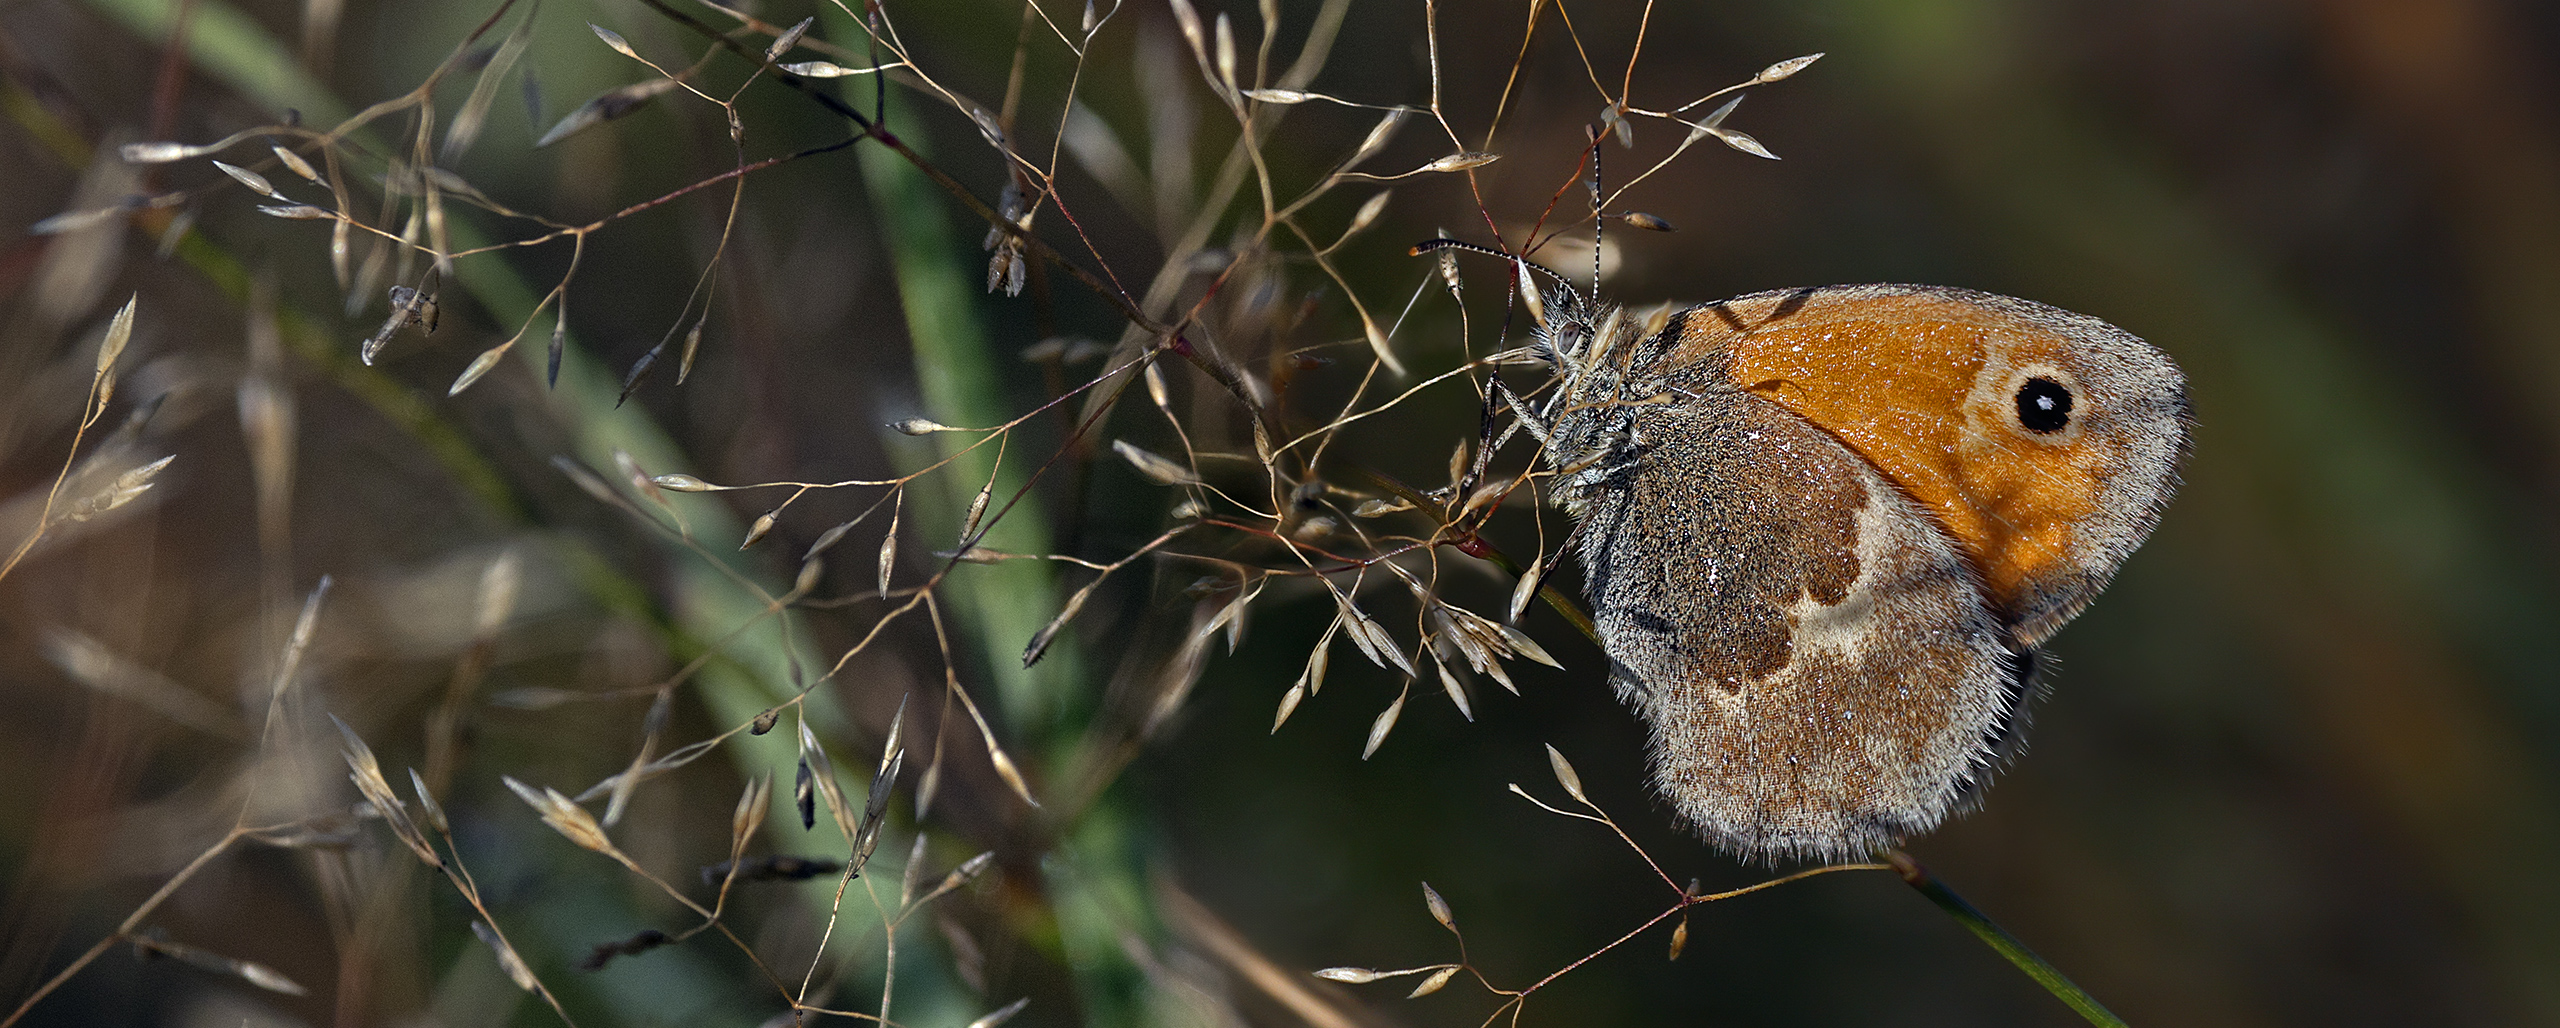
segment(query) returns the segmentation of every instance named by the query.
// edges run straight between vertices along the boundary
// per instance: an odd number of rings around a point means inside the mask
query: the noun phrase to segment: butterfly
[[[1524,413],[1576,526],[1574,547],[1615,692],[1649,722],[1652,778],[1680,817],[1711,844],[1747,859],[1856,857],[1928,830],[1977,799],[1990,774],[2017,751],[2038,686],[2039,647],[2088,604],[2156,525],[2189,449],[2192,419],[2182,372],[2157,348],[2107,322],[2029,301],[1946,286],[1875,284],[1779,290],[1644,315],[1581,297],[1558,279],[1548,300],[1525,272],[1523,295],[1538,327],[1533,350],[1554,368],[1553,387]]]

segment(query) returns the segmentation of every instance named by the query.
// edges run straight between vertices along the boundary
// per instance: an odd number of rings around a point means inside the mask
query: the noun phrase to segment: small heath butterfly
[[[2020,741],[2036,679],[2039,645],[2084,608],[2156,524],[2189,443],[2189,410],[2181,371],[2159,350],[2111,324],[2036,303],[1957,288],[1884,284],[1777,290],[1649,316],[1531,285],[1522,291],[1540,328],[1535,349],[1557,372],[1553,391],[1529,414],[1576,530],[1591,612],[1611,664],[1614,689],[1650,723],[1655,784],[1709,843],[1749,859],[1852,857],[1929,829],[1971,801]]]

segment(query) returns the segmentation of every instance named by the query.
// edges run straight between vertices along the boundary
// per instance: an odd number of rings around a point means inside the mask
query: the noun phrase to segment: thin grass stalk
[[[1889,850],[1881,856],[1903,880],[2031,979],[2098,1028],[2127,1028],[2126,1023],[2026,945],[1979,910],[1907,854],[1899,850]]]

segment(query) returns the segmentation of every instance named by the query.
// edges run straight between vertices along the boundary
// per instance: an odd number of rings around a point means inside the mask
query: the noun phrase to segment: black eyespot
[[[2018,390],[2015,403],[2019,423],[2031,431],[2041,434],[2057,433],[2068,425],[2074,404],[2074,397],[2068,388],[2048,378],[2036,377],[2028,380]]]

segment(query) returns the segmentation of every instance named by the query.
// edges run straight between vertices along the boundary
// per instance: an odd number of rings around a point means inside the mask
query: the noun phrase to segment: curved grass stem
[[[1974,934],[2029,977],[2088,1021],[2102,1028],[2126,1028],[2126,1022],[2101,1004],[2073,981],[1932,874],[1926,867],[1899,849],[1887,849],[1878,855],[1909,885]]]

